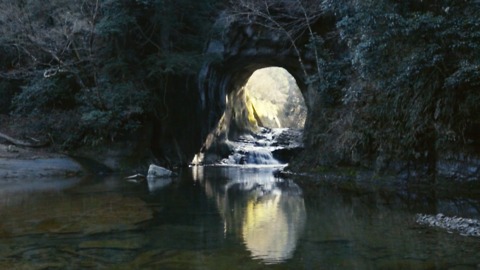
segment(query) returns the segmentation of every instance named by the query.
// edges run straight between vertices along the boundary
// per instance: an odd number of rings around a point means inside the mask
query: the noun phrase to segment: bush
[[[21,87],[21,91],[15,96],[12,103],[13,103],[15,113],[26,115],[40,113],[40,114],[48,112],[52,110],[66,110],[74,108],[76,104],[75,99],[75,86],[67,76],[58,76],[50,78],[44,78],[43,76],[34,78],[25,86]]]
[[[336,58],[328,65],[342,64],[346,58],[350,65],[339,69],[348,80],[338,81],[325,76],[328,85],[334,85],[334,95],[324,91],[320,94],[328,94],[324,100],[342,93],[343,105],[337,105],[328,130],[332,138],[337,138],[334,147],[341,160],[356,152],[372,158],[380,154],[398,160],[433,163],[438,152],[453,148],[465,148],[477,144],[480,140],[474,131],[480,122],[480,26],[480,5],[474,1],[451,1],[447,0],[421,3],[413,1],[395,2],[385,1],[324,1],[324,8],[337,16],[337,32],[346,50],[342,58]]]
[[[111,84],[107,83],[100,89],[95,89],[96,95],[90,92],[82,92],[77,95],[77,100],[80,105],[79,109],[80,117],[80,125],[85,131],[85,136],[82,142],[91,145],[96,145],[106,140],[114,141],[117,137],[134,131],[139,128],[146,113],[145,108],[148,108],[148,93],[137,87],[132,83]]]

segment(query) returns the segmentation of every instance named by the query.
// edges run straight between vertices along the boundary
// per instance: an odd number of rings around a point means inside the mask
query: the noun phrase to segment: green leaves
[[[0,76],[13,80],[0,84],[0,94],[4,94],[0,106],[7,107],[15,94],[12,104],[14,116],[26,116],[33,119],[37,115],[42,115],[42,121],[30,126],[40,133],[49,133],[58,144],[67,147],[83,144],[96,144],[109,140],[114,140],[137,129],[147,117],[164,117],[158,112],[168,112],[165,102],[165,92],[177,89],[166,89],[176,85],[168,79],[194,76],[204,61],[213,59],[212,55],[203,55],[203,51],[215,16],[216,0],[177,0],[88,0],[80,1],[56,0],[45,2],[0,0],[3,7],[0,11],[0,53]],[[10,85],[14,85],[13,90],[5,90]]]
[[[453,90],[458,89],[467,89],[480,87],[480,60],[477,59],[477,63],[473,64],[468,61],[461,62],[459,68],[453,73],[445,79],[444,88]]]
[[[117,9],[116,8],[117,12],[113,12],[113,10],[107,14],[99,21],[95,28],[97,34],[103,36],[122,35],[135,23],[135,19],[124,10]]]
[[[468,132],[480,119],[480,90],[480,10],[479,5],[471,1],[437,1],[435,5],[431,3],[418,3],[400,2],[394,5],[387,1],[346,3],[342,7],[330,1],[325,1],[332,12],[344,15],[336,22],[340,38],[348,48],[351,71],[355,79],[343,91],[345,105],[355,112],[353,122],[365,123],[365,125],[347,125],[344,131],[333,130],[347,134],[362,134],[366,141],[370,141],[369,148],[373,151],[387,151],[390,156],[407,160],[417,160],[428,159],[434,156],[432,149],[440,151],[447,147],[452,147],[452,143],[460,144],[480,140],[476,138],[471,138]],[[332,125],[343,125],[336,121]],[[440,143],[449,141],[449,145]]]
[[[28,85],[23,86],[21,92],[15,96],[12,102],[16,113],[25,115],[42,113],[46,113],[55,109],[69,109],[74,106],[74,91],[70,86],[70,79],[65,76],[61,76],[53,78],[44,78],[42,75],[31,80]]]
[[[80,124],[86,132],[87,140],[91,140],[98,143],[106,139],[115,140],[117,136],[127,132],[131,132],[138,128],[146,112],[144,108],[148,108],[148,94],[144,91],[131,83],[122,83],[114,84],[106,83],[88,91],[84,91],[77,94],[77,100],[79,105],[78,109],[81,114]]]

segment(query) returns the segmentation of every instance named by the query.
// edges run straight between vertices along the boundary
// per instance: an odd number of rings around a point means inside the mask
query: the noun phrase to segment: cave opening
[[[245,92],[246,104],[250,114],[254,117],[255,123],[258,127],[271,128],[284,128],[303,129],[305,122],[307,111],[303,97],[294,77],[286,70],[280,67],[269,67],[256,70],[250,77],[245,85]]]
[[[256,69],[241,74],[233,80],[231,89],[225,96],[225,110],[216,127],[208,136],[199,154],[193,159],[192,164],[196,165],[219,164],[238,164],[242,165],[249,164],[275,165],[288,163],[289,159],[303,147],[303,130],[307,115],[307,108],[301,91],[294,77],[285,68],[273,66]]]

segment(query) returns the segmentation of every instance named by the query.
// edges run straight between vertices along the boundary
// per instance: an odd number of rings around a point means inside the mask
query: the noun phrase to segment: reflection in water
[[[91,179],[93,180],[74,178],[54,178],[50,179],[30,179],[12,180],[0,179],[0,257],[11,248],[16,248],[24,244],[30,249],[41,248],[41,245],[51,245],[50,241],[54,242],[56,237],[60,239],[67,234],[80,234],[84,236],[109,232],[119,230],[128,230],[137,229],[136,224],[152,219],[152,210],[147,207],[146,203],[137,197],[125,196],[118,192],[122,182],[117,179]],[[15,239],[15,245],[6,248],[2,247],[3,240],[10,239]],[[18,267],[2,267],[0,259],[0,269],[18,269]],[[43,235],[42,241],[35,240],[35,235]],[[24,241],[19,238],[27,236]],[[20,269],[31,269],[26,267]]]
[[[259,258],[267,264],[272,264],[282,262],[292,257],[300,235],[303,231],[306,219],[306,211],[301,189],[291,181],[275,178],[271,170],[253,169],[246,170],[227,168],[219,170],[226,181],[219,184],[209,180],[209,176],[204,174],[203,167],[197,167],[193,169],[194,179],[204,184],[208,196],[215,198],[217,205],[225,223],[225,233],[240,234],[246,247],[251,253],[253,258]],[[212,176],[218,180],[218,175]]]
[[[271,177],[274,168],[216,167],[196,167],[193,171],[184,171],[167,186],[161,188],[165,182],[153,183],[152,193],[148,188],[148,182],[132,183],[120,177],[73,179],[0,179],[0,269],[229,269],[477,269],[480,264],[480,243],[478,239],[418,225],[415,221],[416,212],[436,215],[440,211],[447,215],[480,219],[480,200],[476,197],[457,196],[432,194],[423,190],[391,190],[386,187],[375,189],[349,182],[330,185],[301,181],[303,191],[295,183]]]
[[[67,179],[57,178],[46,178],[41,180],[35,179],[30,179],[12,180],[0,179],[0,209],[5,206],[12,206],[20,203],[27,200],[34,194],[42,192],[58,192],[72,187],[79,183],[82,180],[79,178],[71,178]]]
[[[172,183],[172,179],[170,178],[152,178],[148,177],[147,180],[148,188],[151,193],[153,193],[167,186]]]

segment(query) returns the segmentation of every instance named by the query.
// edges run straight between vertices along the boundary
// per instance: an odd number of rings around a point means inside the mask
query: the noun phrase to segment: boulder
[[[174,176],[174,173],[171,171],[162,167],[152,164],[151,164],[148,171],[147,178],[155,178],[170,177]]]

